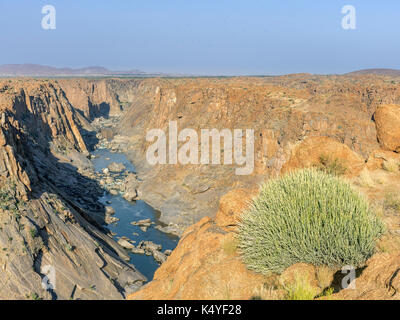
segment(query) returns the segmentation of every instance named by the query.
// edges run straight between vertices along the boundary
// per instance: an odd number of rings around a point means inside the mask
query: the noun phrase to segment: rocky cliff
[[[120,258],[125,255],[118,245],[103,232],[101,225],[105,209],[97,202],[97,198],[102,192],[95,182],[82,174],[80,168],[90,165],[86,157],[88,153],[86,145],[81,133],[86,131],[88,124],[84,118],[72,107],[63,90],[55,81],[25,80],[5,80],[0,82],[0,249],[0,266],[2,271],[0,275],[0,299],[120,299],[140,286],[145,279],[133,266],[126,263]]]

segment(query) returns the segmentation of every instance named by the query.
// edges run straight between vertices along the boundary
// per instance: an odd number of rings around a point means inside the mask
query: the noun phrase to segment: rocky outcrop
[[[328,137],[311,137],[306,139],[293,148],[289,160],[284,165],[281,172],[288,172],[297,169],[321,165],[321,160],[326,159],[329,161],[338,161],[343,168],[344,173],[349,176],[357,176],[361,171],[365,165],[364,159],[359,155],[353,151],[346,145]]]
[[[392,162],[397,163],[395,162],[400,163],[400,154],[385,150],[379,149],[372,152],[371,153],[369,157],[366,165],[370,170],[374,170],[384,168],[385,163]]]
[[[138,80],[124,80],[120,79],[98,80],[72,79],[74,80],[57,80],[57,81],[65,93],[66,97],[69,101],[76,109],[80,110],[87,119],[92,120],[97,117],[103,116],[106,117],[119,115],[122,111],[130,106],[135,94],[135,89],[138,84]]]
[[[381,253],[375,255],[368,261],[366,266],[361,275],[356,280],[354,288],[341,291],[333,296],[334,299],[347,300],[400,300],[400,255],[398,254]]]
[[[400,153],[400,125],[399,127],[400,119],[400,105],[395,105],[391,104],[389,105],[383,105],[378,108],[375,114],[375,119],[377,131],[377,136],[380,143],[383,148],[387,150],[394,151]]]
[[[57,83],[39,80],[9,80],[0,82],[0,216],[0,299],[123,299],[126,293],[137,290],[146,279],[133,266],[124,262],[123,258],[127,258],[120,246],[107,236],[101,226],[104,221],[105,208],[96,201],[102,191],[94,181],[82,174],[84,166],[90,165],[86,159],[87,148],[81,133],[87,123],[73,108]]]

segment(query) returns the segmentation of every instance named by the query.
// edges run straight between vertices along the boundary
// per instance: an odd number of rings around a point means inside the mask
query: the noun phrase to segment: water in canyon
[[[155,228],[155,226],[163,224],[158,221],[158,215],[156,210],[143,201],[139,200],[131,202],[126,200],[120,195],[115,195],[105,192],[100,201],[105,205],[113,207],[116,214],[112,215],[120,220],[106,226],[114,235],[115,241],[124,236],[136,242],[133,244],[136,245],[141,241],[151,241],[162,246],[162,251],[167,250],[173,250],[177,245],[179,238],[173,235],[162,232]],[[125,165],[127,171],[132,172],[136,172],[133,164],[128,160],[124,154],[111,152],[107,149],[97,149],[92,153],[95,157],[92,161],[95,169],[97,172],[101,171],[113,162],[117,163],[121,163]],[[159,266],[152,256],[130,253],[129,251],[130,261],[142,274],[146,276],[149,281],[153,279],[154,273]],[[142,231],[139,226],[132,225],[131,222],[144,219],[150,219],[155,223],[150,226],[146,232]]]

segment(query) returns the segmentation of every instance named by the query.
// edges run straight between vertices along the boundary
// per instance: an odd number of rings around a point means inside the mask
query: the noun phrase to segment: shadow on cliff
[[[66,131],[71,124],[64,120],[63,127],[58,124],[52,124],[52,128],[40,115],[31,113],[27,110],[25,101],[15,101],[13,117],[23,126],[24,130],[13,129],[13,144],[16,149],[17,158],[30,179],[32,192],[28,195],[32,199],[38,199],[45,193],[57,195],[66,205],[71,207],[76,211],[86,220],[104,232],[105,207],[97,199],[103,195],[104,191],[97,181],[86,176],[79,172],[78,167],[85,169],[89,168],[91,164],[87,156],[77,150],[70,150],[68,143],[65,143],[67,135]],[[82,137],[90,150],[98,141],[95,133],[79,128]],[[54,127],[57,127],[58,143],[54,140]],[[57,150],[57,157],[53,154],[51,150]],[[73,157],[68,156],[73,153]]]
[[[94,105],[90,103],[89,104],[89,109],[87,112],[83,112],[85,111],[78,109],[74,110],[89,121],[91,121],[95,119],[96,118],[102,117],[106,119],[110,118],[109,117],[110,111],[111,108],[109,104],[105,102],[103,102],[98,105]]]
[[[95,105],[89,102],[89,110],[87,116],[88,120],[91,121],[95,119],[95,118],[102,117],[107,119],[109,118],[110,110],[111,108],[109,103],[104,102]]]
[[[81,227],[90,237],[96,247],[94,257],[102,260],[102,265],[98,267],[106,274],[109,263],[102,255],[108,255],[118,261],[129,270],[131,266],[125,261],[129,258],[124,250],[110,237],[105,233],[109,232],[105,225],[106,210],[104,205],[99,202],[99,198],[104,195],[104,190],[93,177],[92,164],[88,157],[87,149],[91,150],[98,141],[95,133],[81,127],[77,123],[82,123],[74,109],[57,103],[57,99],[45,99],[40,96],[27,96],[21,93],[13,98],[12,107],[5,109],[0,116],[1,124],[0,130],[2,141],[0,158],[5,164],[7,169],[4,174],[16,181],[15,191],[23,203],[31,202],[27,208],[30,212],[27,217],[34,226],[43,242],[44,248],[54,248],[54,255],[59,251],[70,250],[61,246],[59,240],[68,238],[68,232],[64,233],[61,220],[51,226],[52,222],[57,216],[65,222],[69,221]],[[41,273],[44,255],[41,248],[33,258],[33,269],[43,280],[46,276]],[[125,288],[115,279],[114,287],[124,296]],[[59,293],[54,290],[48,290],[53,300],[57,298]],[[121,281],[125,282],[125,273],[121,273]],[[109,269],[115,268],[114,262]],[[138,279],[146,279],[140,275]],[[83,147],[81,136],[85,144]]]

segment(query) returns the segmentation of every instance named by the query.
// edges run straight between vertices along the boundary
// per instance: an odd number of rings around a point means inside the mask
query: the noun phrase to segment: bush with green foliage
[[[312,300],[316,297],[317,293],[316,289],[310,285],[309,281],[306,279],[299,277],[297,277],[294,283],[290,284],[285,284],[284,283],[283,288],[286,292],[285,300]]]
[[[273,272],[281,272],[291,265],[302,262],[317,265],[326,265],[330,267],[341,267],[347,265],[360,266],[374,253],[375,242],[384,232],[384,226],[382,222],[370,209],[368,203],[364,197],[353,189],[350,184],[343,179],[320,171],[316,169],[305,169],[288,174],[280,178],[269,181],[261,187],[259,195],[254,199],[248,211],[243,214],[239,227],[239,250],[245,263],[249,269],[266,274]]]
[[[328,155],[322,154],[319,158],[319,162],[316,166],[316,168],[326,173],[339,176],[343,175],[346,173],[347,169],[343,161],[338,158],[332,158],[332,157]]]

